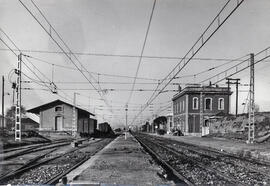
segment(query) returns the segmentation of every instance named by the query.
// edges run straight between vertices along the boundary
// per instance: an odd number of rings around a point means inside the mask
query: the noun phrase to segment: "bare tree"
[[[6,115],[7,120],[6,123],[7,121],[6,125],[7,129],[10,129],[15,126],[15,115],[16,107],[14,106],[12,106],[7,110]],[[25,115],[26,114],[26,110],[24,106],[21,106],[21,111],[22,115]]]

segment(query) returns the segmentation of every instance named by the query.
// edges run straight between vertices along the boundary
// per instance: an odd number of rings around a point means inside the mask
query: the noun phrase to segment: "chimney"
[[[178,86],[178,91],[181,92],[182,90],[181,86],[179,84]]]

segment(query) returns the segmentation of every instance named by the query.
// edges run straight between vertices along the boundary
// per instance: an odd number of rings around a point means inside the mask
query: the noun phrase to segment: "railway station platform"
[[[216,137],[210,138],[206,137],[186,136],[174,136],[167,134],[163,135],[159,135],[151,133],[153,134],[150,135],[155,135],[159,137],[169,138],[170,139],[182,142],[199,146],[216,150],[221,151],[235,155],[242,157],[248,158],[252,158],[268,162],[270,163],[270,143],[264,143],[260,144],[256,143],[251,144],[247,144],[243,141],[233,140],[222,138],[214,138]]]
[[[103,185],[157,185],[155,186],[162,185],[164,186],[169,185],[173,185],[173,183],[166,180],[159,176],[162,172],[162,168],[156,164],[155,164],[150,155],[148,155],[137,141],[131,134],[127,134],[127,138],[125,141],[125,136],[121,135],[100,151],[90,159],[76,169],[69,173],[67,177],[69,184],[74,185],[80,184]]]

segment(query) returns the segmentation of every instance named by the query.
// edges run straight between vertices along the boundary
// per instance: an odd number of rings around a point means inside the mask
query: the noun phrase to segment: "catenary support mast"
[[[22,59],[22,55],[21,52],[18,56],[18,64],[16,72],[17,76],[16,89],[16,100],[15,117],[15,141],[21,141],[21,67]]]
[[[250,81],[249,98],[249,113],[248,134],[248,139],[247,143],[252,143],[254,142],[255,134],[255,124],[254,107],[255,109],[254,100],[254,93],[255,95],[254,88],[254,55],[252,52],[250,55]]]

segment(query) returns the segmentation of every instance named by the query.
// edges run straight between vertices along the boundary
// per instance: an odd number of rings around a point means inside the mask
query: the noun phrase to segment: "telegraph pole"
[[[254,55],[252,52],[250,55],[250,81],[249,98],[249,118],[248,129],[249,127],[248,134],[248,139],[247,143],[252,143],[254,142],[255,134],[255,122],[254,109],[255,107],[254,102],[255,97],[254,86],[254,73],[255,75],[254,66]]]
[[[238,86],[240,83],[239,84],[240,79],[239,78],[233,79],[235,78],[226,78],[228,86],[228,92],[230,89],[230,84],[235,84],[236,86],[236,105],[235,110],[236,108],[235,112],[236,118],[238,115]],[[229,98],[228,100],[228,107],[229,105]],[[231,82],[231,81],[235,81],[236,82]]]
[[[16,102],[15,119],[15,141],[21,141],[21,66],[22,58],[22,54],[21,52],[18,56],[18,66],[16,72],[17,76],[16,89]]]

